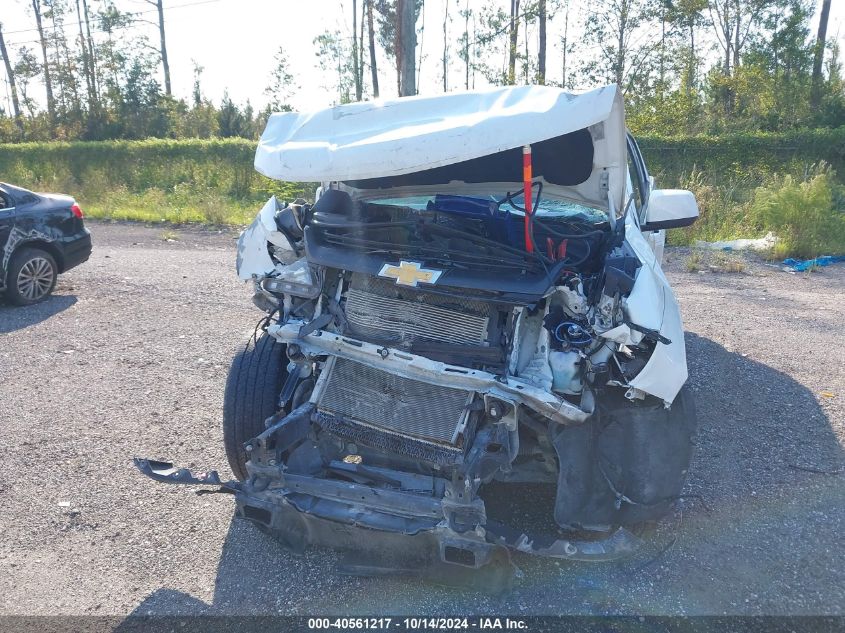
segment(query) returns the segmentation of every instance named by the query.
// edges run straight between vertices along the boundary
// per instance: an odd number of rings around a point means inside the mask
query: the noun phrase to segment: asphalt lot
[[[794,275],[757,263],[741,274],[691,273],[684,271],[682,250],[668,250],[667,272],[681,302],[700,427],[697,450],[684,501],[632,562],[590,565],[519,557],[522,574],[511,593],[501,598],[395,578],[361,579],[336,574],[334,554],[318,550],[297,558],[248,525],[234,520],[232,499],[224,495],[196,496],[190,489],[156,484],[134,471],[132,456],[163,458],[198,469],[215,468],[228,478],[220,425],[224,381],[232,353],[251,333],[260,315],[234,273],[234,234],[178,229],[178,241],[165,241],[162,229],[90,222],[96,248],[91,261],[61,277],[53,299],[27,309],[0,304],[0,593],[0,615],[19,614],[380,614],[469,614],[490,612],[518,614],[842,614],[845,603],[845,459],[842,448],[845,437],[845,266],[833,266],[813,275]]]

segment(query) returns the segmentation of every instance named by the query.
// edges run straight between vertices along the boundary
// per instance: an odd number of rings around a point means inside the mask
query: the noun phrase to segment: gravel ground
[[[498,598],[396,578],[364,579],[337,575],[333,553],[317,550],[298,557],[287,553],[248,524],[233,520],[233,503],[227,496],[197,496],[189,489],[155,484],[136,472],[130,460],[136,455],[164,458],[195,468],[216,468],[229,477],[219,429],[224,382],[232,351],[248,337],[260,315],[234,275],[234,233],[179,229],[177,241],[167,241],[161,229],[91,222],[96,251],[89,262],[61,277],[53,299],[28,309],[0,305],[0,508],[0,614],[261,614],[496,613],[529,614],[842,614],[845,603],[845,495],[842,442],[845,437],[845,366],[842,361],[842,325],[845,321],[845,267],[834,266],[812,275],[792,275],[752,261],[741,274],[685,272],[683,250],[669,249],[666,269],[682,306],[700,429],[697,451],[683,506],[662,524],[643,552],[630,562],[589,565],[519,557],[522,574],[511,594]]]

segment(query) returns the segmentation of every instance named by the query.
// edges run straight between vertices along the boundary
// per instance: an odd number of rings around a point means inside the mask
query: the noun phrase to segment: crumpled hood
[[[613,85],[576,95],[548,86],[524,86],[349,104],[307,113],[278,113],[271,116],[259,142],[254,167],[263,175],[277,180],[318,182],[357,181],[403,175],[455,164],[547,140],[587,128],[593,141],[593,172],[585,181],[569,187],[550,188],[547,192],[570,195],[589,204],[606,208],[609,192],[617,211],[621,211],[625,187],[626,153],[623,98],[617,87]]]

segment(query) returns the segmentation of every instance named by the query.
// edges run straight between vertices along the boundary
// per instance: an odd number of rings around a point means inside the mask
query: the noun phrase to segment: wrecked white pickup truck
[[[510,551],[575,560],[608,560],[635,549],[637,527],[666,513],[680,493],[690,459],[695,416],[688,390],[684,337],[678,305],[660,267],[664,229],[691,224],[699,214],[693,195],[685,191],[655,189],[634,139],[626,134],[622,96],[614,85],[575,96],[555,88],[533,86],[345,105],[315,112],[272,115],[254,159],[259,172],[279,180],[320,182],[315,203],[280,204],[271,198],[239,240],[237,263],[239,277],[254,284],[256,304],[267,313],[262,330],[233,361],[225,394],[224,442],[237,481],[222,483],[214,471],[197,477],[166,462],[135,460],[142,472],[164,482],[219,485],[236,496],[237,513],[296,551],[315,544],[359,554],[350,564],[357,573],[412,573],[450,583],[468,583],[494,590],[509,586],[514,570]],[[554,490],[547,509],[553,529],[536,530],[508,511],[511,485],[521,485],[518,501],[534,503],[524,484]]]

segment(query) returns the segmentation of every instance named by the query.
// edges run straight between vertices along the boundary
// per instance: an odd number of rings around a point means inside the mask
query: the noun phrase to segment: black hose
[[[506,202],[516,210],[521,211],[529,216],[529,237],[536,253],[544,264],[552,261],[538,250],[534,238],[534,228],[535,224],[556,237],[569,240],[582,240],[587,248],[586,254],[580,259],[573,262],[565,260],[562,262],[569,267],[576,267],[586,262],[592,254],[592,248],[589,238],[595,236],[603,236],[605,232],[598,230],[591,231],[579,234],[567,234],[558,232],[536,219],[536,215],[542,195],[543,185],[542,181],[532,182],[532,189],[535,183],[538,187],[537,195],[532,206],[532,212],[528,213],[525,208],[518,205],[513,200],[514,194],[507,192],[505,198],[497,202],[499,206]]]

